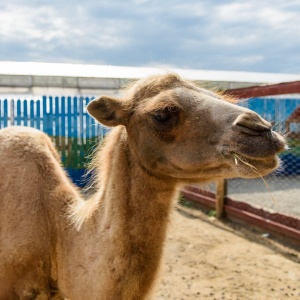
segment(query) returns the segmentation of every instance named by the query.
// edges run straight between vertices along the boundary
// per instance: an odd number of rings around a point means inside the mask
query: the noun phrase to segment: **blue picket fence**
[[[94,119],[89,116],[86,110],[86,105],[92,98],[74,97],[48,97],[44,96],[42,99],[32,100],[28,100],[0,99],[0,128],[14,125],[19,126],[30,126],[41,130],[52,136],[64,136],[82,138],[90,138],[100,134],[105,131],[104,127],[99,126],[95,123]]]
[[[0,128],[11,126],[30,126],[41,130],[48,134],[52,139],[62,158],[63,165],[67,170],[75,183],[81,186],[85,184],[82,179],[87,161],[87,153],[106,133],[108,129],[95,122],[95,120],[86,112],[86,107],[91,98],[85,97],[47,97],[45,96],[40,99],[32,100],[0,99]]]

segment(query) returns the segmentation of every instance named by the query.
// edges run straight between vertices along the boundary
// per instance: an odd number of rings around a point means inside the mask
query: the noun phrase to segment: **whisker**
[[[271,190],[271,188],[269,184],[268,184],[266,180],[260,173],[255,166],[252,165],[248,162],[247,162],[246,158],[244,158],[242,159],[238,154],[234,153],[233,154],[233,155],[235,162],[236,166],[238,161],[238,160],[249,167],[250,167],[253,172],[259,175],[259,176],[262,180],[270,195],[272,200],[273,205],[278,206],[278,201],[274,196]]]

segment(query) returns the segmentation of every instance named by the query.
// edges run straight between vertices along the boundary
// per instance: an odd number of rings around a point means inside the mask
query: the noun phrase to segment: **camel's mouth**
[[[246,137],[242,135],[237,135],[234,139],[233,143],[229,150],[231,163],[234,169],[238,172],[240,176],[245,177],[257,177],[266,175],[278,168],[280,161],[277,155],[286,149],[286,143],[284,137],[273,131],[269,131],[259,136],[251,137]]]
[[[234,167],[241,177],[252,178],[254,178],[264,176],[272,172],[277,169],[280,165],[280,160],[277,155],[272,156],[264,158],[254,158],[240,154],[236,152],[231,152],[232,163],[234,164]]]

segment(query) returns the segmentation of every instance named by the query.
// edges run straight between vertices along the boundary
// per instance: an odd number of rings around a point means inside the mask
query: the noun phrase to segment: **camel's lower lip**
[[[233,151],[231,152],[230,152],[233,157],[239,157],[245,160],[257,162],[269,160],[275,159],[273,158],[277,157],[276,155],[264,156],[252,157],[249,153],[245,153]]]
[[[247,169],[252,172],[253,172],[253,175],[257,175],[262,176],[266,175],[272,172],[278,168],[280,160],[279,159],[276,155],[263,158],[253,158],[236,152],[232,152],[231,155],[235,165],[239,168]]]

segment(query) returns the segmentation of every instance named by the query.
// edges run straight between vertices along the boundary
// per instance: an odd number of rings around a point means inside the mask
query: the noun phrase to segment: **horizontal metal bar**
[[[263,96],[275,95],[300,93],[300,81],[296,81],[292,82],[288,82],[276,84],[261,86],[256,86],[244,88],[226,90],[227,94],[238,97],[239,98],[247,98]]]

